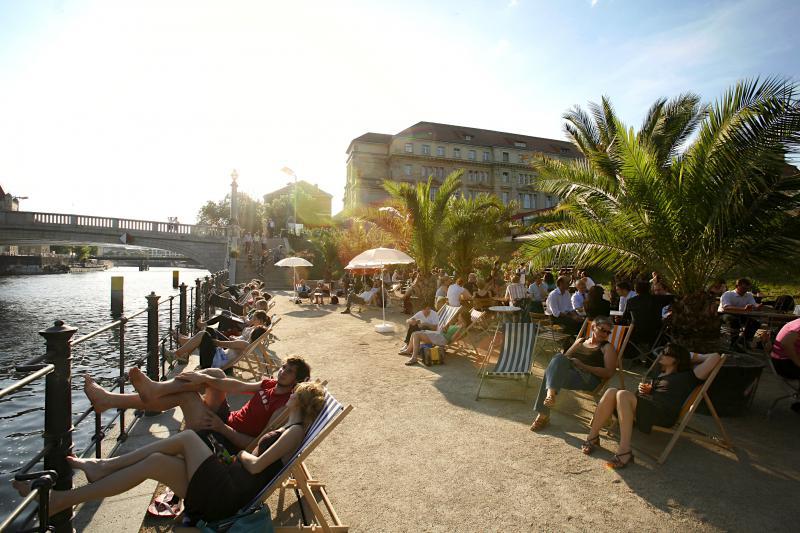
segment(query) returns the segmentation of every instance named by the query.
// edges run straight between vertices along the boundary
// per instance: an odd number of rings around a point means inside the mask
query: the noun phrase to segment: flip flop
[[[155,497],[147,509],[148,514],[155,517],[166,518],[176,518],[182,511],[182,500],[169,489],[168,488],[165,492]]]

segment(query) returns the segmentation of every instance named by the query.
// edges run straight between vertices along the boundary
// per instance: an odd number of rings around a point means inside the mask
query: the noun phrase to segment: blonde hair
[[[296,397],[303,421],[303,424],[306,428],[311,425],[323,409],[325,402],[325,389],[320,383],[314,382],[304,382],[298,384],[295,388],[293,393]]]

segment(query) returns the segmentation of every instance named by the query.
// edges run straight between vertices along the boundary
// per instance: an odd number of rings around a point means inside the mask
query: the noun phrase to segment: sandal
[[[548,396],[544,399],[543,404],[544,406],[549,408],[554,406],[555,404],[555,400],[556,400],[555,396]]]
[[[635,462],[635,458],[631,451],[619,454],[614,454],[612,460],[606,463],[606,467],[616,470],[618,470],[626,467],[630,464]],[[631,456],[628,460],[624,462],[620,459],[626,456]]]
[[[549,416],[539,414],[535,419],[531,425],[530,428],[531,431],[538,431],[545,428],[549,423]]]
[[[590,455],[594,452],[596,448],[603,448],[600,444],[600,436],[599,434],[593,438],[588,438],[583,443],[581,447],[582,452],[586,455]]]

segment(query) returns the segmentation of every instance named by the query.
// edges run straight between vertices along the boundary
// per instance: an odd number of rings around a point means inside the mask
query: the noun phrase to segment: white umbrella
[[[282,267],[292,267],[293,273],[293,286],[296,292],[297,298],[299,303],[299,295],[297,291],[296,267],[309,267],[314,265],[305,259],[298,257],[287,257],[275,263],[275,266]]]
[[[375,329],[380,332],[386,332],[393,331],[393,326],[385,322],[385,310],[383,278],[383,270],[386,265],[415,263],[414,259],[403,252],[395,249],[385,248],[375,248],[363,252],[351,260],[345,269],[372,268],[381,268],[381,295],[383,315],[383,323],[375,326]]]

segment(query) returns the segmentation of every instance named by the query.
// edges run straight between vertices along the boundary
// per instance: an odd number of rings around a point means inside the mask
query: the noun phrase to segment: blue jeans
[[[534,410],[538,413],[545,415],[549,415],[550,409],[543,404],[547,394],[547,390],[551,388],[556,390],[557,392],[561,389],[590,391],[595,389],[601,381],[599,377],[584,371],[580,371],[575,368],[569,358],[561,353],[556,353],[550,361],[544,375],[534,406]]]

